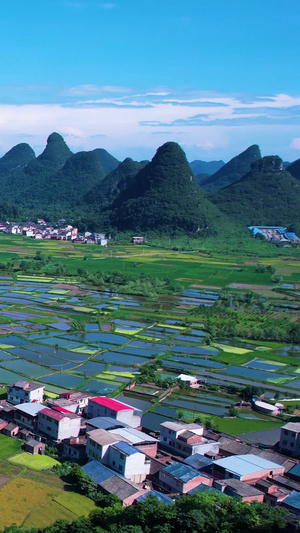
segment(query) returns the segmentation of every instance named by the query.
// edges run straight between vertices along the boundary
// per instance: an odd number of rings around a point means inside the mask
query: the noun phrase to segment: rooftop
[[[173,431],[178,432],[176,431],[187,430],[197,430],[203,428],[201,427],[204,427],[199,424],[193,423],[188,424],[181,422],[177,422],[168,421],[161,423],[160,426]]]
[[[115,419],[111,417],[95,417],[87,420],[87,425],[93,426],[98,429],[104,429],[106,430],[126,427],[126,424]]]
[[[9,387],[13,387],[18,388],[24,390],[31,391],[36,390],[42,388],[44,388],[44,385],[39,384],[22,380],[20,380],[10,385],[7,386]]]
[[[243,482],[237,479],[227,479],[225,480],[221,480],[218,484],[224,485],[225,489],[224,493],[228,492],[226,491],[226,487],[230,487],[232,489],[230,492],[234,492],[237,496],[245,497],[260,496],[264,493],[263,492],[254,487]]]
[[[146,500],[150,495],[155,497],[159,501],[167,505],[169,505],[172,503],[172,499],[160,492],[155,490],[148,490],[148,491],[141,495],[135,500],[138,502],[142,502]]]
[[[248,454],[246,455],[239,455],[231,456],[213,461],[213,465],[219,466],[235,474],[240,475],[245,475],[250,474],[264,470],[272,470],[276,469],[280,467],[277,463],[267,460],[253,454]]]
[[[137,444],[145,442],[150,443],[148,442],[154,443],[159,442],[155,438],[143,432],[133,428],[127,427],[125,428],[113,429],[108,432],[112,434],[117,434],[122,437],[124,438],[132,444]]]
[[[59,412],[56,410],[48,408],[43,408],[45,409],[40,410],[40,413],[56,420],[61,420],[65,418],[80,419],[80,417],[79,416],[75,414],[70,412],[66,413],[63,413]]]
[[[35,416],[39,413],[38,412],[46,408],[45,407],[45,406],[39,403],[24,403],[15,406],[17,411],[20,411],[28,415]]]
[[[199,476],[201,474],[189,466],[186,465],[181,463],[175,462],[172,464],[167,466],[163,471],[167,473],[178,479],[184,483],[186,483]]]
[[[184,459],[184,463],[194,468],[195,469],[199,470],[202,468],[210,466],[212,464],[212,460],[205,456],[200,454],[196,453]]]
[[[115,474],[114,476],[102,482],[101,485],[102,489],[111,494],[115,494],[122,502],[129,497],[132,496],[141,490],[139,487],[130,481]]]
[[[124,410],[128,410],[129,409],[134,410],[134,408],[133,407],[110,398],[103,396],[104,397],[98,396],[100,397],[91,398],[90,401],[91,401],[98,404],[117,412]]]
[[[101,463],[97,461],[90,461],[90,462],[85,465],[86,466],[81,467],[84,472],[88,475],[98,484],[99,484],[108,479],[112,477],[118,476],[118,474],[109,468],[105,466]]]
[[[300,422],[292,423],[294,422],[290,422],[288,423],[282,427],[282,429],[286,429],[295,432],[300,432]]]
[[[128,456],[131,456],[141,452],[128,443],[123,441],[120,441],[113,445],[113,447],[122,453]]]
[[[89,431],[87,434],[90,439],[98,444],[102,445],[103,446],[113,444],[120,441],[121,436],[117,434],[112,434],[107,431],[103,429],[94,429],[96,430]]]
[[[286,505],[300,511],[300,493],[294,490],[292,490],[288,496],[284,499],[283,503],[284,507]]]

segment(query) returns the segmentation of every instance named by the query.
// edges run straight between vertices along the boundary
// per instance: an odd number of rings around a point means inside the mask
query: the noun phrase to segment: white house
[[[22,403],[31,402],[43,403],[44,386],[31,382],[20,380],[11,385],[8,385],[7,390],[7,400],[15,405]]]

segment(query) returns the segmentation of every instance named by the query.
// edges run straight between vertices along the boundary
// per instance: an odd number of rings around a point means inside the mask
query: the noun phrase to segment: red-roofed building
[[[88,418],[103,417],[110,417],[122,422],[130,426],[135,428],[140,426],[141,422],[142,411],[129,405],[110,398],[103,396],[99,396],[101,397],[90,398],[88,405]]]
[[[71,412],[60,412],[56,410],[48,408],[45,408],[38,412],[38,429],[43,433],[48,436],[53,440],[59,442],[64,439],[72,437],[76,437],[79,435],[81,423],[81,419],[82,418]]]

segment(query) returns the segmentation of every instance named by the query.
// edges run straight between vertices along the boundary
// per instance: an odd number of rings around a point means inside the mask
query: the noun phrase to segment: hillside
[[[214,174],[202,181],[201,186],[205,191],[210,192],[221,189],[238,181],[248,172],[250,171],[251,164],[252,162],[261,158],[260,148],[256,145],[252,145],[243,152],[236,156],[223,166]]]
[[[23,168],[33,160],[35,159],[35,154],[32,148],[26,143],[20,143],[7,152],[0,160],[0,177],[5,176],[21,168]]]
[[[200,174],[204,174],[211,175],[215,173],[222,167],[225,165],[225,162],[221,160],[217,161],[209,161],[195,160],[190,163],[190,165],[191,169],[194,175],[196,176]]]
[[[105,178],[105,173],[100,162],[96,150],[88,152],[79,152],[68,158],[61,170],[49,178],[44,189],[44,200],[47,205],[56,203],[63,204],[70,206],[80,206],[83,202],[84,195]]]
[[[108,174],[101,182],[96,185],[84,196],[84,201],[91,205],[101,206],[100,205],[106,206],[116,198],[123,191],[128,187],[129,187],[133,179],[137,174],[148,162],[146,161],[138,162],[134,161],[130,158],[126,158],[123,162],[119,164],[117,168]]]
[[[300,159],[298,159],[292,163],[287,167],[287,171],[295,178],[298,180],[300,180]]]
[[[247,225],[289,225],[299,220],[300,210],[300,184],[290,173],[283,169],[282,160],[277,156],[269,156],[261,159],[255,162],[251,165],[251,171],[244,176],[240,181],[209,195],[209,199],[224,213],[232,217],[241,223]]]
[[[209,235],[218,233],[225,219],[216,207],[209,202],[192,174],[184,153],[177,143],[169,142],[159,148],[151,162],[146,165],[136,176],[131,185],[122,192],[112,205],[111,223],[120,230],[171,232],[182,231]]]
[[[116,169],[120,163],[120,161],[119,161],[108,152],[104,149],[98,148],[92,151],[96,153],[96,154],[103,169],[105,174],[106,175]]]

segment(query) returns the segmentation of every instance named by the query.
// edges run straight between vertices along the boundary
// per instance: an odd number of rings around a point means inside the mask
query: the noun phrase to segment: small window
[[[124,456],[125,458],[124,454],[120,453],[120,459],[123,460],[124,460]]]
[[[291,448],[295,447],[294,446],[294,442],[291,442],[290,445]]]
[[[115,464],[115,461],[112,461],[112,465],[115,466],[116,462]]]
[[[285,445],[287,444],[287,440],[285,439],[282,441],[284,446]]]
[[[288,435],[289,433],[289,431],[288,430],[284,430],[284,435]]]
[[[119,471],[122,471],[122,465],[118,465],[120,466],[118,467]]]

